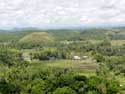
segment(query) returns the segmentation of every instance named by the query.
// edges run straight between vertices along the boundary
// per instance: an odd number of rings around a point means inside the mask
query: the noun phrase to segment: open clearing
[[[41,66],[42,69],[43,66],[46,67],[44,66],[48,67],[56,69],[56,68],[65,69],[73,70],[73,71],[78,73],[82,75],[91,76],[96,74],[96,69],[98,69],[99,65],[96,63],[91,62],[90,64],[90,62],[80,61],[66,60],[50,60],[48,61],[35,61],[30,64],[34,66],[38,67],[36,66]]]
[[[125,40],[112,40],[111,43],[113,46],[120,46],[125,45]]]

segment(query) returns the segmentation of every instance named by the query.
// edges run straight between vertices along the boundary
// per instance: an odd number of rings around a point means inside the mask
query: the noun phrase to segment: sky
[[[118,24],[116,25],[125,24],[125,0],[0,0],[0,28],[8,28],[33,27],[44,28],[61,27],[74,26],[78,26],[105,25],[111,25]]]

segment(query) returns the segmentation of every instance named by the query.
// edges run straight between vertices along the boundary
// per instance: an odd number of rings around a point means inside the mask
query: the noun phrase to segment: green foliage
[[[4,32],[0,32],[0,42],[8,42],[17,41],[24,36],[30,33],[28,32],[12,32],[2,31]]]
[[[105,60],[106,59],[102,56],[104,55],[99,54],[95,54],[94,57],[94,59],[98,62],[104,62]]]
[[[69,87],[64,87],[62,88],[58,88],[52,93],[55,94],[77,94],[74,90]]]
[[[120,84],[114,81],[109,81],[111,82],[107,83],[107,94],[117,94],[120,89],[119,85]]]
[[[119,31],[112,30],[98,29],[89,29],[87,30],[48,30],[47,31],[35,30],[27,31],[26,33],[22,32],[0,33],[0,93],[3,94],[117,94],[121,92],[120,82],[115,79],[118,79],[114,76],[119,76],[125,77],[125,51],[124,42],[120,45],[113,45],[114,41],[124,39],[124,29],[119,29]],[[98,68],[97,71],[97,75],[87,77],[82,74],[81,76],[77,70],[76,72],[77,68],[84,73],[83,69],[87,67],[88,71],[92,70],[94,68]],[[74,63],[76,64],[72,64],[71,60],[73,56],[77,56],[76,55],[81,57],[88,56],[88,59],[83,59],[80,61]],[[31,57],[31,62],[25,61],[27,56],[24,56],[25,53]],[[69,62],[62,63],[61,59],[67,59],[64,61],[71,61]],[[55,64],[58,64],[54,68],[50,67]],[[49,64],[53,61],[51,60],[55,61],[49,67]],[[92,65],[89,65],[88,60],[90,60]],[[95,67],[94,63],[99,66],[99,67]],[[42,61],[45,64],[40,64]],[[86,64],[86,67],[81,65]],[[69,70],[69,66],[72,70],[74,71]],[[93,57],[96,61],[92,60]],[[34,63],[39,61],[40,63]],[[90,69],[88,67],[92,68]]]
[[[0,93],[5,94],[19,94],[20,90],[20,88],[14,84],[13,84],[6,82],[7,81],[3,78],[1,78],[0,81]]]
[[[101,77],[91,77],[90,79],[89,77],[88,84],[89,93],[92,94],[90,93],[94,94],[92,93],[96,94],[94,93],[96,90],[97,94],[99,93],[100,94],[116,94],[120,91],[120,87],[118,82],[114,80],[107,80]],[[91,91],[93,92],[90,92]]]
[[[69,57],[67,52],[63,50],[61,51],[60,51],[56,49],[42,49],[33,53],[31,53],[31,54],[34,60],[35,59],[44,60],[48,60],[61,59],[68,59]]]
[[[2,48],[1,50],[0,48],[0,63],[10,66],[16,64],[17,61],[21,61],[22,57],[21,59],[21,54],[18,50],[12,49],[6,49]]]
[[[41,69],[41,67],[37,68],[30,66],[17,66],[15,67],[11,67],[9,71],[8,69],[8,73],[6,77],[5,76],[0,79],[0,93],[5,94],[35,94],[72,94],[70,93],[77,94],[91,94],[91,92],[95,92],[98,94],[111,94],[111,92],[114,94],[120,92],[120,90],[121,90],[118,82],[112,79],[110,80],[108,80],[104,78],[98,76],[88,78],[84,76],[78,75],[75,74],[75,73],[68,71],[69,72],[65,72],[65,70],[51,70],[47,68]]]
[[[124,74],[125,76],[125,67],[124,69],[125,62],[124,64],[125,60],[125,57],[124,56],[122,57],[114,57],[108,58],[107,57],[106,64],[110,71],[115,71],[113,72],[117,75]]]

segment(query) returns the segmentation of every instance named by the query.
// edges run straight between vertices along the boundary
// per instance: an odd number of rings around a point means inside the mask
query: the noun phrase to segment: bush
[[[74,90],[69,87],[61,87],[63,88],[58,88],[52,93],[55,94],[77,94]]]
[[[95,54],[94,57],[94,59],[98,62],[104,62],[105,60],[106,59],[102,56],[104,55],[102,55],[98,53],[99,54]]]
[[[14,65],[15,64],[18,62],[22,61],[21,55],[20,51],[13,49],[0,49],[0,63],[10,66]]]

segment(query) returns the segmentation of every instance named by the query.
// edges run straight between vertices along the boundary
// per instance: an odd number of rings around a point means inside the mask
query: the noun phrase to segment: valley
[[[94,29],[76,30],[24,30],[16,32],[0,32],[0,93],[3,94],[59,94],[57,89],[63,90],[60,92],[67,92],[69,93],[59,93],[62,94],[69,94],[70,91],[74,94],[124,94],[125,90],[125,32],[124,28],[108,28],[103,29],[99,28]],[[73,57],[80,57],[78,59]]]

